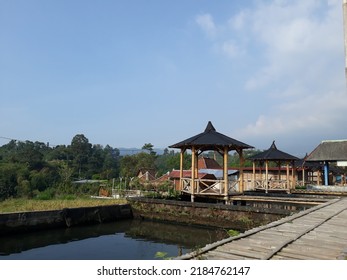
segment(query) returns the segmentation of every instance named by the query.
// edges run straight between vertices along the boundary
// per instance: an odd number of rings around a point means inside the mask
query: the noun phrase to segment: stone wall
[[[0,235],[5,235],[16,232],[24,232],[42,229],[77,226],[77,225],[99,223],[115,221],[122,219],[128,219],[133,217],[130,205],[126,204],[127,205],[114,205],[90,207],[72,208],[68,208],[61,210],[28,212],[8,213],[0,215]]]
[[[180,201],[176,201],[142,198],[129,198],[128,200],[132,208],[134,218],[157,220],[178,223],[194,225],[209,226],[242,231],[266,224],[289,215],[293,212],[282,209],[264,209],[247,206],[240,206],[219,204],[201,203],[195,203]]]

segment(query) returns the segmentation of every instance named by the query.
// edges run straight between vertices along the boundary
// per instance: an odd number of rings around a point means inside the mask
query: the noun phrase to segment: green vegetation
[[[63,197],[81,197],[93,195],[97,195],[101,186],[110,191],[112,186],[119,186],[123,190],[131,187],[143,190],[153,190],[154,186],[149,184],[144,185],[136,179],[138,170],[145,169],[156,170],[157,177],[173,169],[179,169],[180,156],[179,152],[170,151],[166,148],[162,155],[157,155],[150,143],[145,143],[139,154],[121,156],[119,150],[108,145],[104,146],[89,143],[88,138],[82,134],[78,134],[72,138],[71,145],[60,145],[53,147],[41,142],[21,141],[12,140],[8,143],[0,147],[0,201],[12,198],[21,198],[41,200],[50,200]],[[166,182],[159,186],[155,186],[156,190],[160,189],[163,192],[168,192],[171,197],[176,195]],[[95,180],[93,184],[82,184],[75,182],[82,179]],[[185,156],[184,168],[190,168],[190,156]]]
[[[230,229],[231,230],[227,230],[227,232],[230,237],[234,237],[239,235],[241,233],[239,231]]]
[[[160,252],[156,252],[155,257],[155,258],[165,260],[170,260],[174,257],[169,257],[167,252],[163,252],[159,251]]]
[[[89,207],[95,206],[110,205],[126,203],[126,200],[102,199],[78,198],[71,195],[59,199],[45,200],[17,198],[19,199],[8,199],[4,201],[0,202],[0,213],[19,212],[34,211],[60,210],[66,208]]]
[[[179,194],[173,190],[172,183],[168,181],[153,185],[150,181],[145,183],[137,178],[139,170],[154,170],[157,178],[169,171],[180,168],[180,152],[165,149],[163,154],[156,154],[152,143],[145,143],[139,153],[121,156],[119,150],[108,145],[104,147],[98,144],[92,144],[84,134],[77,134],[72,139],[70,145],[60,145],[51,147],[48,143],[12,140],[8,143],[0,147],[0,202],[12,198],[26,199],[38,201],[46,201],[64,198],[74,199],[98,194],[101,186],[109,195],[112,187],[118,188],[119,195],[130,189],[150,191],[149,196],[171,199],[179,198]],[[229,156],[229,166],[239,166],[237,153]],[[187,154],[184,157],[183,169],[189,169],[191,165],[191,156]],[[205,155],[214,158],[221,163],[222,159],[218,153],[211,152]],[[245,151],[245,158],[258,151]],[[81,179],[89,180],[89,183],[80,183]]]

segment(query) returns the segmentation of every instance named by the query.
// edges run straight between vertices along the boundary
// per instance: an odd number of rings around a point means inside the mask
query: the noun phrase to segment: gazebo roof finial
[[[205,132],[217,131],[216,130],[212,124],[211,121],[209,121],[205,129]]]
[[[273,140],[272,144],[270,148],[270,149],[274,149],[277,150],[277,148],[275,144],[275,140]]]

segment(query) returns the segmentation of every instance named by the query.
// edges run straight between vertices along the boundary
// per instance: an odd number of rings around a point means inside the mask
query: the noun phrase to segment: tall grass
[[[44,199],[26,199],[22,198],[18,199],[8,199],[4,201],[0,202],[0,214],[3,213],[17,212],[36,211],[59,210],[66,208],[90,207],[97,206],[108,205],[121,204],[126,203],[126,200],[106,199],[77,198],[70,196],[62,198],[46,200]]]

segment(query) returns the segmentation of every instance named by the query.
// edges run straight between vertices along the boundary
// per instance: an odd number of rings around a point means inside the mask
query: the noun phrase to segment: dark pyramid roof
[[[271,146],[268,150],[265,151],[250,157],[248,159],[255,161],[266,160],[274,161],[283,160],[283,161],[288,160],[298,160],[298,158],[287,153],[281,151],[277,149],[276,145],[274,140]]]
[[[169,146],[171,148],[191,148],[194,146],[199,148],[203,150],[214,150],[218,147],[228,147],[229,150],[243,149],[254,148],[249,145],[229,137],[218,132],[216,130],[210,121],[209,121],[204,132],[203,132],[173,145]]]
[[[307,156],[306,161],[346,161],[347,159],[347,140],[331,140],[329,141],[323,141]]]
[[[306,161],[307,155],[304,158],[297,160],[294,162],[294,166],[297,168],[305,168],[313,170],[317,170],[322,168],[322,165],[318,162],[310,162]]]

